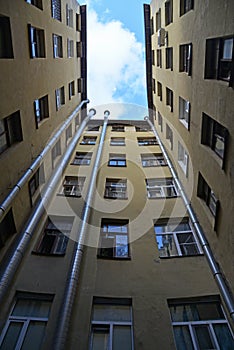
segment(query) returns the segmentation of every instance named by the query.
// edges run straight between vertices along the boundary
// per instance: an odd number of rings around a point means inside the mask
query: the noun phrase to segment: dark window
[[[81,42],[76,42],[76,46],[77,56],[79,58],[83,57],[82,42],[80,41]]]
[[[129,245],[128,236],[128,220],[102,220],[101,230],[99,244],[98,257],[102,258],[113,259],[117,258],[121,259],[125,259],[130,257]]]
[[[33,58],[45,58],[45,41],[44,30],[42,29],[36,28],[32,26],[29,23],[28,27],[29,33],[29,39],[30,53],[30,57]]]
[[[166,139],[169,140],[171,148],[172,151],[173,148],[173,134],[172,129],[168,126],[170,125],[166,124]]]
[[[34,101],[34,109],[36,121],[36,127],[38,128],[40,122],[46,118],[50,117],[49,116],[48,96],[49,95],[47,95],[43,97]]]
[[[173,22],[173,0],[167,0],[165,3],[165,25],[168,25]]]
[[[55,162],[56,158],[60,156],[61,154],[61,144],[60,140],[59,140],[52,149],[52,153],[51,151],[52,157],[52,168],[54,168],[55,164]]]
[[[83,78],[79,78],[77,81],[77,87],[78,93],[82,93],[84,89],[84,82]]]
[[[83,138],[80,144],[83,145],[95,145],[96,143],[96,141],[97,137],[95,136],[83,136]]]
[[[76,152],[75,158],[74,159],[72,163],[74,165],[90,165],[92,156],[92,153],[80,152]]]
[[[170,109],[172,113],[173,111],[173,91],[171,90],[172,89],[166,88],[166,105],[170,106]]]
[[[234,348],[234,340],[230,330],[229,326],[222,309],[219,298],[214,296],[209,297],[199,297],[187,299],[178,299],[168,300],[175,341],[177,349],[230,349]]]
[[[110,131],[117,132],[124,132],[125,130],[125,129],[124,125],[112,125],[112,130]]]
[[[73,27],[73,11],[68,5],[67,3],[66,6],[66,24],[71,27]]]
[[[159,10],[156,14],[156,31],[158,31],[161,27],[161,9],[159,9]]]
[[[202,132],[201,143],[210,147],[223,161],[223,166],[224,168],[224,163],[226,152],[228,140],[228,130],[223,126],[219,123],[204,113],[202,115]]]
[[[171,46],[170,48],[166,48],[166,69],[170,69],[173,70],[173,49]]]
[[[72,96],[76,95],[75,94],[75,82],[73,81],[71,82],[70,82],[68,86],[69,94],[69,100],[71,100]]]
[[[155,65],[155,50],[152,50],[151,53],[152,65]]]
[[[43,234],[37,247],[34,253],[49,255],[63,255],[65,254],[69,237],[71,231],[74,218],[72,217],[61,217],[56,216],[48,218]]]
[[[139,146],[145,146],[158,145],[158,143],[156,137],[138,137],[137,140]]]
[[[56,106],[56,110],[58,110],[62,107],[61,106],[65,104],[65,92],[64,87],[62,87],[60,88],[55,90]]]
[[[105,190],[104,198],[117,199],[127,199],[127,180],[125,179],[106,179]]]
[[[111,137],[110,144],[110,145],[115,146],[125,146],[125,138],[121,137]]]
[[[0,121],[0,154],[12,145],[23,140],[22,129],[21,124],[20,111],[18,111],[1,120]]]
[[[100,127],[99,126],[91,125],[89,126],[87,126],[87,131],[99,131]]]
[[[42,10],[43,9],[42,4],[42,0],[26,0],[26,2]]]
[[[193,3],[195,2],[192,0],[180,0],[180,16],[181,16],[193,9],[194,5]]]
[[[228,81],[230,86],[233,86],[233,55],[234,57],[233,50],[233,37],[223,37],[221,38],[210,39],[206,40],[206,49],[205,72],[205,79],[213,79]]]
[[[151,179],[146,179],[146,185],[148,196],[148,198],[154,199],[157,198],[172,198],[177,197],[177,193],[176,188],[172,179],[166,178],[153,178]]]
[[[121,167],[126,167],[126,155],[124,154],[110,154],[109,157],[108,165],[110,166]]]
[[[219,202],[217,198],[214,193],[205,180],[201,174],[202,173],[199,173],[198,182],[197,196],[204,200],[211,212],[214,217],[217,217],[218,213],[219,206]]]
[[[153,16],[150,20],[151,36],[152,35],[154,34],[154,20]]]
[[[61,36],[54,34],[53,35],[53,52],[54,58],[62,58],[63,56],[62,40],[62,36]]]
[[[52,18],[56,19],[60,21],[62,20],[61,17],[61,0],[51,0],[51,4]]]
[[[72,136],[72,124],[70,124],[68,128],[66,130],[66,145],[67,145],[69,140]]]
[[[67,57],[69,58],[74,57],[74,41],[70,39],[67,39]]]
[[[179,98],[179,119],[188,130],[189,130],[190,126],[190,108],[191,110],[190,102],[180,97]]]
[[[163,122],[161,113],[158,111],[158,125],[160,126],[161,130],[162,133],[163,131]]]
[[[16,229],[13,214],[12,210],[11,208],[0,223],[0,249],[4,246],[6,242],[12,235],[16,233]]]
[[[62,194],[68,197],[81,197],[81,193],[84,185],[85,177],[71,176],[66,176],[64,180],[62,189],[61,194]]]
[[[137,132],[149,132],[150,131],[148,127],[144,126],[135,126],[136,133]]]
[[[179,71],[181,72],[185,72],[190,76],[192,73],[192,44],[188,44],[184,45],[180,45],[180,49],[179,66]]]
[[[152,90],[154,94],[156,91],[156,87],[155,80],[156,79],[152,78]]]
[[[159,82],[157,82],[157,95],[160,99],[161,102],[162,100],[162,84]]]
[[[175,221],[174,219],[170,219],[170,220],[166,222],[162,222],[158,221],[154,227],[159,253],[160,258],[165,257],[186,256],[190,256],[197,255],[201,254],[197,240],[194,235],[189,223],[187,220]]]
[[[10,21],[9,17],[1,15],[0,16],[0,58],[6,59],[10,58],[14,58],[13,54],[12,39]]]
[[[167,165],[167,164],[162,154],[161,153],[159,154],[153,153],[149,153],[147,154],[141,154],[141,158],[142,166],[145,167],[152,167],[163,166]]]
[[[32,206],[38,198],[39,194],[38,191],[40,187],[40,185],[44,183],[45,182],[44,169],[43,165],[40,166],[40,167],[35,173],[32,177],[29,182],[29,192],[31,203]]]
[[[81,15],[76,13],[76,31],[81,31]]]
[[[161,49],[157,49],[157,67],[163,68],[162,67],[162,50]]]

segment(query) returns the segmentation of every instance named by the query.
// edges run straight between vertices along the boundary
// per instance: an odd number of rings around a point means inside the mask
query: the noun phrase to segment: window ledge
[[[116,200],[128,200],[128,197],[123,198],[115,197],[104,196],[105,199]]]
[[[61,197],[76,198],[80,198],[83,196],[81,195],[65,195],[61,193],[57,193],[57,196]]]
[[[162,260],[167,259],[182,258],[188,258],[192,257],[192,258],[200,256],[204,256],[204,253],[198,253],[200,254],[185,255],[171,256],[159,257],[159,259],[164,259]]]
[[[180,197],[178,194],[177,196],[165,197],[146,197],[151,200],[155,200],[170,199],[179,198]]]
[[[185,126],[186,129],[189,130],[189,126],[185,119],[181,119],[179,118],[180,123]]]
[[[127,167],[127,165],[112,165],[108,164],[108,167]]]
[[[103,260],[111,260],[115,261],[116,260],[120,261],[124,261],[128,260],[127,261],[131,260],[131,257],[121,257],[123,258],[119,257],[104,257],[100,255],[97,255],[97,258]]]

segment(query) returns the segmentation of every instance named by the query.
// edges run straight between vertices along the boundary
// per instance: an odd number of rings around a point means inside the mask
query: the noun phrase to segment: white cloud
[[[92,106],[97,105],[121,102],[134,103],[137,96],[145,94],[145,74],[144,51],[143,44],[137,41],[134,33],[130,32],[120,21],[112,20],[108,22],[102,22],[94,10],[88,7],[87,35],[88,45],[87,53],[88,61],[88,96]]]

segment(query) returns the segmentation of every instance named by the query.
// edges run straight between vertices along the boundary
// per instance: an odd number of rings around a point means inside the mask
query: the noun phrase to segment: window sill
[[[189,124],[184,120],[186,119],[181,119],[179,118],[180,123],[188,130],[189,130]]]
[[[116,200],[128,200],[128,197],[122,198],[123,197],[118,198],[120,197],[114,197],[104,196],[105,199]]]
[[[123,258],[119,257],[104,257],[100,255],[97,255],[97,258],[103,260],[116,260],[121,261],[125,260],[123,261],[129,260],[127,261],[131,260],[131,257],[121,257]]]
[[[168,197],[146,197],[151,200],[155,200],[170,199],[178,198],[181,196],[172,196]]]
[[[182,258],[187,258],[194,257],[192,258],[197,257],[204,256],[204,253],[200,253],[198,254],[186,255],[170,256],[160,257],[159,255],[159,258],[163,260],[166,259]]]
[[[108,164],[108,167],[127,167],[127,165],[112,165]]]
[[[80,195],[67,195],[60,193],[58,193],[57,196],[61,197],[76,198],[81,198],[82,197],[81,193]]]

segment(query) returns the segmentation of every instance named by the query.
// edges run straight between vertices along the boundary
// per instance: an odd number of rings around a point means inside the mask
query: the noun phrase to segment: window
[[[77,116],[75,118],[75,130],[77,130],[77,129],[80,124],[80,116],[78,113]]]
[[[115,124],[117,125],[112,125],[112,130],[110,131],[117,132],[124,132],[125,131],[125,127],[122,125],[121,125]]]
[[[59,216],[53,216],[48,218],[41,238],[38,245],[33,253],[48,255],[63,255],[65,254],[74,218],[73,217]]]
[[[152,65],[155,65],[155,50],[152,49],[151,54]]]
[[[51,0],[51,4],[52,18],[56,19],[60,21],[62,20],[61,15],[61,0]]]
[[[49,117],[48,97],[48,96],[49,95],[47,95],[43,97],[34,101],[34,109],[36,121],[36,127],[38,128],[40,121],[41,123],[44,119]]]
[[[82,42],[80,41],[81,42],[76,42],[76,46],[77,56],[79,58],[83,57]]]
[[[222,307],[221,308],[219,297],[212,296],[210,297],[200,297],[188,299],[176,299],[168,300],[175,341],[177,349],[221,349],[219,350],[232,349],[234,346],[234,342],[232,334],[224,314]]]
[[[99,126],[94,125],[91,125],[87,126],[87,131],[97,132],[96,131],[98,132],[100,128]]]
[[[162,133],[163,131],[163,122],[161,113],[158,111],[158,125],[160,126],[161,130]]]
[[[161,9],[159,9],[159,10],[156,14],[156,31],[158,31],[161,27]]]
[[[158,143],[156,139],[156,137],[138,137],[137,139],[139,147],[140,146],[145,146],[158,145]]]
[[[33,349],[37,350],[41,349],[44,338],[46,327],[49,317],[53,296],[48,294],[25,293],[19,292],[16,295],[15,302],[10,315],[3,330],[2,335],[0,338],[0,349],[30,349],[33,343]]]
[[[61,143],[59,139],[53,148],[52,149],[52,153],[51,151],[52,157],[52,168],[54,168],[55,164],[55,162],[56,158],[60,156],[61,154]]]
[[[0,154],[10,147],[14,144],[23,140],[22,129],[21,124],[20,111],[17,111],[12,114],[0,120]]]
[[[115,146],[125,146],[125,138],[121,137],[111,137],[110,144],[110,145]]]
[[[173,111],[173,91],[171,90],[172,89],[166,88],[166,105],[170,106],[170,109],[172,113]]]
[[[125,179],[108,179],[107,177],[105,187],[105,191],[104,198],[119,199],[127,199],[127,180]]]
[[[92,153],[80,152],[76,152],[76,154],[72,164],[75,165],[90,165],[92,156]]]
[[[162,67],[162,50],[161,49],[157,49],[157,67],[163,68]]]
[[[76,13],[76,31],[81,31],[81,15]]]
[[[170,69],[173,70],[173,49],[171,46],[170,48],[166,48],[166,69]]]
[[[78,93],[82,93],[84,90],[84,82],[83,78],[79,78],[77,81],[77,89]]]
[[[202,128],[201,143],[211,148],[223,161],[223,166],[224,168],[224,163],[226,151],[228,140],[228,130],[223,126],[219,123],[204,113],[202,115]]]
[[[96,143],[96,141],[97,137],[95,136],[83,136],[83,138],[80,144],[83,145],[95,145]]]
[[[32,26],[29,23],[28,27],[29,33],[29,39],[30,53],[30,57],[33,58],[45,58],[45,41],[44,30],[42,29],[36,28]]]
[[[158,221],[154,227],[159,253],[160,258],[168,257],[185,256],[190,256],[202,254],[197,241],[188,221],[189,220],[180,220],[170,219],[163,222]]]
[[[14,58],[13,52],[12,41],[11,29],[10,22],[10,18],[2,15],[0,15],[0,58],[7,59]]]
[[[194,0],[180,0],[180,16],[184,15],[185,14],[191,10],[192,10],[194,6],[193,1]]]
[[[133,350],[133,336],[132,313],[132,303],[131,299],[115,298],[104,298],[94,297],[93,304],[92,314],[91,329],[90,350],[106,349],[110,350],[115,349],[129,350]]]
[[[66,6],[66,22],[67,26],[73,27],[73,11],[68,5],[67,3]]]
[[[71,82],[70,82],[68,86],[69,92],[69,100],[71,100],[72,96],[76,95],[75,94],[75,82],[73,81]]]
[[[180,45],[179,50],[179,72],[184,72],[191,76],[192,72],[192,44],[188,44],[184,45]]]
[[[223,80],[229,82],[229,86],[233,86],[233,72],[232,74],[233,66],[233,37],[220,37],[222,38],[206,39],[206,48],[205,71],[205,79],[212,79]]]
[[[151,17],[150,22],[150,28],[151,30],[150,31],[152,36],[154,33],[154,19],[155,18]]]
[[[150,131],[148,127],[144,126],[135,126],[136,133],[137,132],[149,132]]]
[[[157,82],[157,95],[160,99],[161,102],[162,100],[162,84],[159,82]]]
[[[166,124],[166,139],[168,139],[170,143],[171,149],[172,151],[173,147],[173,134],[172,129],[168,126],[170,125]]]
[[[167,164],[162,154],[160,152],[159,154],[153,153],[149,153],[147,154],[141,154],[141,158],[142,166],[145,167],[152,167],[163,166],[167,165]]]
[[[73,40],[69,39],[67,39],[67,57],[69,58],[74,57],[74,44]]]
[[[42,10],[43,9],[42,4],[42,0],[26,0],[26,2]]]
[[[155,80],[156,79],[152,78],[152,90],[154,94],[156,91],[156,87]]]
[[[64,195],[67,197],[81,197],[81,193],[83,189],[85,178],[86,177],[70,176],[65,176],[65,178],[63,184],[62,189],[60,194]]]
[[[186,176],[187,178],[188,174],[189,157],[189,156],[185,149],[179,141],[178,142],[178,162]]]
[[[70,124],[68,128],[66,130],[66,145],[67,145],[69,140],[72,136],[72,124]]]
[[[63,56],[62,40],[62,36],[61,36],[54,34],[53,35],[53,57],[56,58],[62,58]]]
[[[188,130],[189,130],[190,126],[190,108],[191,110],[190,102],[186,100],[181,97],[179,97],[179,119]]]
[[[29,196],[30,194],[31,205],[33,205],[36,201],[39,195],[38,190],[39,192],[40,185],[44,183],[45,182],[44,169],[43,165],[41,165],[29,181]]]
[[[202,199],[204,200],[210,211],[214,217],[217,217],[218,213],[219,206],[219,202],[217,198],[214,193],[205,180],[201,174],[202,173],[199,173],[198,180],[198,185],[197,196]]]
[[[62,106],[63,105],[65,104],[65,92],[64,87],[60,87],[62,88],[59,88],[55,90],[56,106],[56,110],[58,111]]]
[[[157,178],[154,178],[150,179],[146,179],[146,189],[147,187],[148,198],[170,198],[177,197],[177,193],[176,188],[172,179],[168,178],[163,178],[155,179]]]
[[[121,259],[125,259],[130,257],[128,238],[128,220],[107,220],[103,219],[102,221],[100,238],[99,245],[98,257],[102,258],[113,259],[117,258]]]
[[[165,3],[165,24],[166,26],[173,22],[173,0],[167,0]]]
[[[16,233],[16,229],[13,214],[12,210],[11,208],[0,223],[0,249],[4,246],[6,242],[12,235]]]
[[[122,167],[126,167],[126,155],[124,154],[112,154],[112,152],[109,156],[108,166]]]

